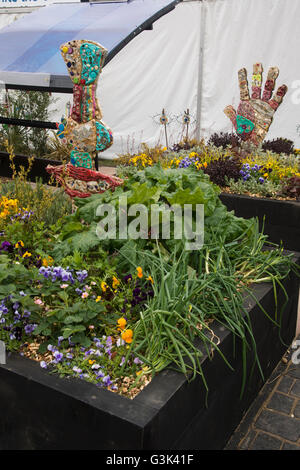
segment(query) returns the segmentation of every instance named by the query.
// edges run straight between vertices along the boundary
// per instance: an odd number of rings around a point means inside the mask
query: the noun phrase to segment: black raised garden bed
[[[47,165],[59,165],[62,163],[60,161],[45,159],[47,158],[34,158],[34,160],[28,178],[30,181],[35,182],[37,178],[41,178],[43,183],[48,184],[51,176],[46,170]],[[11,178],[13,173],[10,164],[9,154],[6,152],[0,152],[0,176],[3,177]],[[21,166],[27,169],[29,164],[29,157],[22,155],[15,155],[14,159],[14,163],[17,171],[19,171]]]
[[[264,233],[268,235],[271,242],[279,244],[282,241],[284,248],[293,251],[300,251],[300,202],[288,200],[280,200],[251,197],[244,195],[240,195],[223,193],[219,196],[222,202],[229,210],[234,210],[236,216],[246,218],[258,217],[261,229],[264,223]]]
[[[6,365],[0,366],[0,449],[100,449],[105,450],[178,449],[214,450],[223,448],[246,411],[258,393],[264,382],[256,365],[250,379],[250,369],[253,362],[253,354],[249,351],[248,360],[247,383],[243,397],[239,398],[242,380],[242,362],[241,341],[235,340],[235,356],[233,350],[234,341],[232,333],[219,326],[212,327],[220,339],[220,347],[234,368],[230,370],[216,352],[211,360],[205,355],[202,364],[209,388],[207,408],[205,404],[206,392],[200,377],[189,383],[182,374],[169,370],[159,373],[141,393],[131,400],[77,379],[61,379],[40,368],[39,364],[16,354],[9,355]],[[257,351],[266,380],[273,370],[294,338],[298,303],[299,281],[292,272],[284,282],[289,298],[282,315],[281,337],[285,344],[279,339],[279,330],[261,311],[254,300],[245,300],[251,319],[257,346]],[[257,299],[270,315],[274,317],[275,308],[272,287],[267,283],[253,288]],[[278,294],[278,306],[284,306],[283,290]],[[299,264],[300,253],[295,258]]]

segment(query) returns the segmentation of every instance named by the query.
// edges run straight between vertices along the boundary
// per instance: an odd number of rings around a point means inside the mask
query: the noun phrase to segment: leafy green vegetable
[[[218,196],[220,191],[218,187],[210,182],[209,177],[201,171],[195,171],[191,168],[173,169],[165,170],[158,164],[141,171],[137,172],[125,181],[123,185],[114,191],[110,190],[100,194],[95,194],[88,198],[75,200],[78,208],[75,214],[67,218],[68,222],[64,228],[59,242],[55,248],[54,253],[58,259],[71,254],[76,250],[86,253],[100,245],[112,252],[117,249],[121,249],[126,240],[99,240],[96,233],[97,223],[102,219],[97,214],[97,208],[102,204],[110,203],[116,212],[117,228],[119,224],[119,210],[126,197],[128,210],[133,204],[143,204],[147,208],[150,220],[151,204],[156,204],[162,213],[165,209],[166,203],[169,207],[176,204],[183,208],[187,204],[193,204],[193,215],[195,219],[196,209],[196,204],[204,204],[205,243],[211,243],[212,233],[220,233],[227,243],[246,233],[252,225],[251,221],[235,217],[233,213],[227,211],[226,207],[222,204]],[[171,240],[164,240],[160,236],[160,241],[167,250],[173,250],[175,246],[183,248],[184,240],[174,240],[174,218],[171,214]],[[149,239],[145,240],[133,240],[138,247],[154,249],[154,240]],[[132,220],[128,217],[128,223]]]

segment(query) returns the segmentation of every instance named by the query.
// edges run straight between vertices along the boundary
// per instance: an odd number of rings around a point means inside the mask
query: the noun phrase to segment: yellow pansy
[[[133,335],[133,331],[130,329],[125,330],[122,334],[121,337],[126,343],[130,344],[132,341]]]
[[[108,287],[107,283],[104,281],[102,281],[101,284],[101,288],[103,292],[107,292],[106,291]]]
[[[116,288],[120,283],[120,282],[114,275],[112,279],[113,279],[112,285],[113,289],[117,289]]]
[[[127,322],[125,318],[122,317],[118,319],[117,322],[118,326],[118,330],[124,330],[125,326],[126,326]]]
[[[141,267],[139,265],[136,269],[138,274],[136,275],[140,278],[144,277],[143,276],[143,271]]]

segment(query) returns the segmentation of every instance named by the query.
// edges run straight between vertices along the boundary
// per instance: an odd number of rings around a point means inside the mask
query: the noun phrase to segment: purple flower
[[[126,283],[132,280],[132,275],[130,274],[127,275],[123,277],[123,282]]]
[[[77,271],[76,273],[77,279],[80,283],[84,282],[84,281],[88,276],[88,272],[85,270],[81,270],[83,271]]]
[[[136,364],[143,364],[143,362],[137,357],[136,357],[133,362]]]
[[[47,369],[47,363],[44,361],[40,361],[40,367],[44,369]]]
[[[24,309],[23,316],[25,318],[29,318],[31,314],[31,312],[26,309]]]
[[[91,349],[87,351],[86,351],[84,355],[87,356],[88,356],[94,353],[96,351],[92,349]]]
[[[107,386],[111,385],[112,383],[112,382],[109,375],[108,375],[104,377],[103,378],[102,380],[104,385]]]
[[[133,290],[133,294],[135,297],[140,295],[141,291],[142,290],[138,287],[134,289]]]
[[[60,275],[62,281],[67,282],[65,281],[70,281],[72,278],[71,272],[70,274],[69,272],[64,270],[63,272],[62,270],[61,277]]]
[[[121,361],[119,365],[122,366],[125,362],[125,356],[122,356],[122,357]]]
[[[81,374],[82,372],[82,370],[76,366],[74,366],[72,370],[76,373]]]
[[[13,246],[9,241],[6,241],[2,242],[2,243],[0,247],[0,251],[4,251],[9,252],[13,251]]]
[[[24,329],[26,334],[30,335],[33,332],[37,325],[35,324],[30,324],[26,325]]]
[[[66,353],[66,357],[69,359],[72,359],[74,357],[72,353]]]
[[[63,353],[58,352],[60,351],[55,351],[53,355],[54,355],[55,361],[56,363],[60,362],[63,358]]]

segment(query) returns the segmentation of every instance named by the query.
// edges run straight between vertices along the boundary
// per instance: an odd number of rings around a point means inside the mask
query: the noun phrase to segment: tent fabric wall
[[[300,29],[298,25],[300,14],[300,0],[205,0],[182,2],[172,11],[155,22],[152,30],[144,31],[123,48],[104,68],[99,81],[98,96],[103,111],[104,121],[112,129],[114,136],[114,145],[100,156],[109,160],[126,151],[138,151],[142,141],[150,145],[160,144],[165,145],[163,127],[158,124],[158,117],[163,107],[171,118],[167,133],[172,144],[181,137],[182,129],[179,116],[189,107],[193,122],[198,116],[200,123],[200,136],[207,137],[215,132],[232,130],[232,125],[222,111],[227,104],[237,106],[239,101],[237,71],[244,66],[247,70],[249,82],[251,82],[252,64],[259,61],[263,63],[265,80],[269,66],[279,66],[280,72],[276,85],[286,84],[289,90],[275,115],[267,138],[284,137],[292,139],[300,148],[300,137],[296,128],[300,123],[300,77],[297,52],[300,46]],[[51,118],[58,121],[65,112],[65,105],[73,96],[55,94],[60,100],[53,106],[59,110]],[[192,122],[191,132],[195,131],[196,123]],[[202,73],[202,87],[198,82]]]
[[[211,0],[182,2],[171,12],[153,24],[153,31],[145,31],[124,48],[104,69],[99,84],[99,99],[103,110],[104,120],[113,130],[115,142],[111,148],[102,154],[103,158],[115,158],[117,154],[139,149],[140,141],[151,145],[164,144],[163,128],[151,119],[164,108],[174,118],[167,128],[171,143],[181,136],[181,126],[176,119],[186,108],[190,109],[193,121],[199,114],[200,120],[200,135],[205,138],[215,132],[232,130],[231,123],[222,111],[227,104],[237,106],[239,102],[237,71],[244,66],[247,70],[250,87],[253,62],[262,62],[264,69],[263,79],[265,80],[269,66],[278,66],[280,71],[276,87],[284,83],[290,88],[274,117],[267,139],[282,137],[292,139],[299,148],[300,142],[297,126],[300,122],[300,78],[298,61],[294,54],[300,48],[300,29],[298,24],[300,15],[300,0]],[[202,83],[201,109],[197,111],[199,74],[202,70]],[[201,31],[201,17],[205,13],[205,31]],[[203,62],[200,63],[200,47],[203,48]],[[195,131],[195,122],[191,127]]]
[[[0,29],[5,28],[3,27],[7,26],[16,20],[20,19],[21,18],[26,14],[29,14],[25,12],[26,13],[1,13],[1,8],[0,10]]]
[[[266,138],[271,139],[278,137],[284,137],[293,140],[299,148],[300,138],[296,128],[300,123],[300,71],[297,52],[300,48],[300,30],[299,26],[300,10],[300,2],[296,0],[217,0],[205,2],[202,7],[206,9],[206,30],[204,45],[204,52],[201,121],[201,134],[206,136],[215,131],[231,131],[231,123],[223,112],[224,107],[229,104],[237,107],[239,100],[239,92],[237,71],[244,66],[248,72],[248,81],[251,85],[252,66],[256,62],[261,62],[264,68],[263,79],[263,86],[270,66],[278,66],[280,71],[276,84],[276,88],[285,83],[288,87],[288,92],[274,116],[274,119]]]

